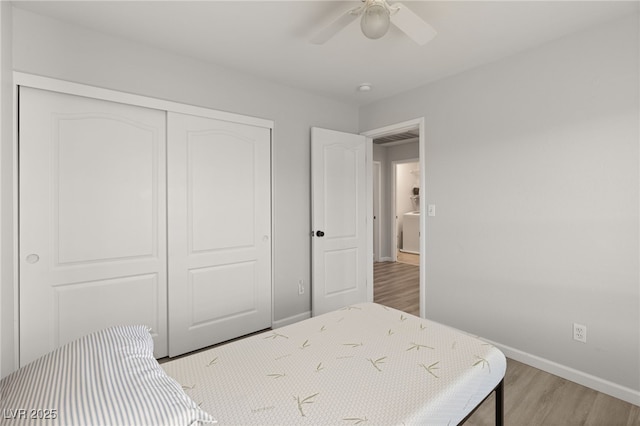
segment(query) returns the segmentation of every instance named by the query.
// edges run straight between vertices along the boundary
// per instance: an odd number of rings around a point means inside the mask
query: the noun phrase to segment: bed
[[[159,365],[153,358],[152,339],[144,326],[111,328],[88,336],[53,352],[0,381],[3,414],[2,425],[34,424],[85,425],[192,425],[214,423],[225,425],[347,425],[370,424],[381,425],[404,424],[451,425],[462,423],[492,392],[496,391],[496,424],[502,425],[503,380],[506,369],[506,358],[497,348],[475,337],[430,321],[374,303],[356,305],[222,345]]]
[[[368,423],[384,425],[403,424],[430,424],[457,425],[498,386],[504,377],[506,365],[504,355],[494,347],[476,338],[397,310],[373,303],[352,306],[163,364],[163,369],[183,386],[188,395],[222,424],[319,424],[323,425]]]

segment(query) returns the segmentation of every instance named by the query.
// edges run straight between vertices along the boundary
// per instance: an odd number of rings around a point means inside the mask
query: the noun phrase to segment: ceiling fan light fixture
[[[388,9],[381,4],[373,4],[365,8],[363,12],[361,20],[361,30],[366,37],[370,39],[378,39],[386,34],[390,25],[390,13]]]

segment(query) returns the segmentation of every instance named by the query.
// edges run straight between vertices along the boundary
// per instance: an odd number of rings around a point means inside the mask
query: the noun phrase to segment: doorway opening
[[[424,226],[423,208],[424,202],[424,164],[423,119],[417,119],[363,133],[372,139],[373,150],[373,178],[374,224],[373,228],[374,254],[374,281],[373,290],[375,302],[424,317],[424,286],[424,238],[421,237]]]

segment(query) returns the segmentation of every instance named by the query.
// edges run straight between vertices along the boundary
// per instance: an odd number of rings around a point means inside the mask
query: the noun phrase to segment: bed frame
[[[481,405],[489,399],[492,393],[495,395],[495,426],[504,426],[504,379],[502,379],[498,385],[494,389],[483,401],[474,408],[472,412],[467,415],[461,422],[460,425],[464,424],[479,408]]]

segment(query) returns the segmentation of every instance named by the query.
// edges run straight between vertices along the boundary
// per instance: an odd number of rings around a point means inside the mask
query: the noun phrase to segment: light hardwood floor
[[[374,302],[419,316],[419,267],[410,264],[398,262],[376,262],[374,265]]]
[[[529,366],[508,358],[507,371],[505,378],[505,426],[640,426],[640,407],[625,402]],[[374,263],[374,301],[419,316],[418,290],[419,286],[419,267],[408,264],[389,262]],[[495,401],[492,394],[466,422],[464,426],[494,425]]]
[[[510,426],[530,425],[535,426],[640,426],[640,407],[628,403],[513,360],[508,358],[504,392],[505,425]],[[495,400],[492,394],[466,422],[464,426],[494,425]]]

